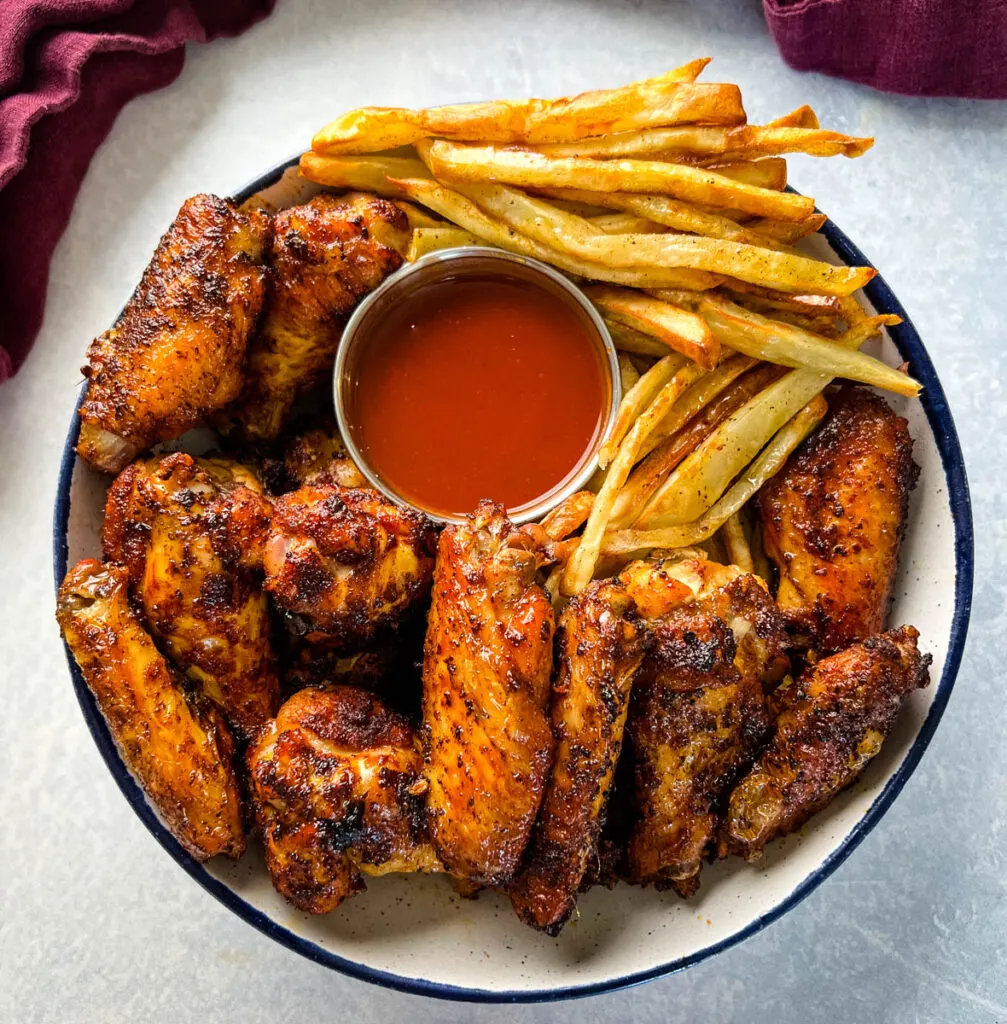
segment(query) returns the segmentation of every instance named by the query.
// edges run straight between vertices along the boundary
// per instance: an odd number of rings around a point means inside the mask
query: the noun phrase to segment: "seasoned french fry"
[[[609,533],[604,537],[601,550],[606,555],[616,555],[653,548],[676,549],[696,545],[711,537],[730,517],[734,515],[756,494],[763,484],[780,470],[790,455],[823,418],[827,410],[827,403],[821,395],[817,395],[779,430],[742,476],[712,508],[696,521],[682,525],[650,530],[628,530]]]
[[[720,347],[702,318],[693,313],[679,307],[630,290],[595,285],[584,289],[589,297],[609,318],[619,321],[636,330],[654,337],[706,369],[712,369],[720,359]]]
[[[414,229],[435,228],[443,228],[452,226],[433,216],[425,210],[408,201],[400,199],[394,201],[394,205],[401,209],[406,215],[410,228]]]
[[[421,228],[414,230],[410,246],[406,258],[408,262],[414,262],[422,256],[430,252],[463,246],[472,246],[487,245],[483,241],[466,230],[452,226],[445,227]]]
[[[752,572],[754,567],[752,555],[738,511],[735,511],[725,520],[720,529],[720,534],[728,555],[730,562],[747,572]]]
[[[614,213],[589,218],[590,225],[607,234],[650,234],[667,232],[666,226],[639,216],[626,213]]]
[[[820,128],[818,117],[812,108],[805,104],[787,114],[767,123],[767,127],[786,127],[812,129]]]
[[[400,188],[405,196],[428,207],[491,245],[547,262],[568,273],[591,280],[598,280],[625,286],[643,288],[653,287],[696,288],[713,287],[722,281],[723,277],[673,268],[617,270],[573,258],[525,237],[494,218],[488,216],[468,198],[429,179],[394,179],[392,183]]]
[[[844,377],[911,397],[918,395],[921,387],[917,381],[872,357],[838,343],[793,326],[769,319],[718,296],[700,299],[696,307],[723,345],[750,356],[787,366],[807,368],[834,377]]]
[[[744,123],[745,115],[738,87],[730,84],[695,84],[695,78],[708,61],[699,60],[659,76],[616,89],[587,92],[574,97],[551,100],[499,101],[413,110],[401,108],[362,108],[346,113],[322,129],[312,139],[313,150],[333,154],[370,153],[412,144],[422,139],[437,136],[508,143],[542,143],[567,141],[654,126],[690,123],[722,125]]]
[[[668,349],[667,345],[612,319],[605,318],[605,322],[611,335],[616,348],[620,351],[632,353],[636,355],[661,357],[667,355]]]
[[[753,564],[753,572],[760,577],[769,585],[773,576],[772,569],[764,548],[762,528],[760,523],[756,521],[752,524],[750,547]]]
[[[621,352],[617,352],[620,375],[621,390],[624,394],[632,389],[640,378],[640,374],[627,353]]]
[[[417,148],[437,179],[453,183],[499,182],[534,188],[574,188],[600,192],[628,192],[667,194],[704,205],[726,207],[782,220],[803,220],[814,212],[814,200],[794,193],[777,192],[739,179],[757,172],[751,170],[768,161],[726,165],[727,174],[680,164],[635,160],[594,160],[586,158],[552,158],[536,152],[479,145],[465,145],[438,139]]]
[[[567,537],[582,526],[589,516],[596,496],[593,492],[585,490],[577,492],[567,498],[558,506],[545,516],[540,525],[549,539],[557,541]]]
[[[429,178],[429,172],[421,160],[403,157],[370,156],[364,157],[330,157],[309,151],[302,154],[299,167],[301,175],[309,180],[327,186],[370,191],[389,198],[404,198],[402,191],[390,183],[389,178]]]
[[[713,165],[706,169],[737,182],[763,189],[781,191],[786,188],[788,178],[786,159],[779,157],[768,157],[753,161],[734,161]],[[795,216],[779,217],[783,220],[799,220],[813,213],[813,202],[802,206],[802,217]],[[735,203],[709,203],[708,205],[722,205],[730,209],[757,213]]]
[[[792,245],[801,239],[818,231],[828,221],[825,214],[815,213],[801,221],[790,222],[767,219],[756,219],[747,223],[746,230],[779,245]]]

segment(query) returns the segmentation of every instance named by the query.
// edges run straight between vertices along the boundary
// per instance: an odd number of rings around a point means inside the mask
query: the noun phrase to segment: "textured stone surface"
[[[194,51],[178,84],[128,107],[90,171],[54,265],[44,333],[18,378],[0,388],[0,562],[0,655],[6,702],[0,725],[2,912],[0,916],[0,1020],[20,1021],[350,1020],[367,1024],[407,1018],[413,1021],[585,1021],[889,1022],[1007,1021],[1007,761],[1003,741],[1007,519],[1003,332],[1007,106],[888,97],[829,79],[797,75],[782,65],[766,33],[756,1],[512,0],[502,3],[284,0],[271,20],[239,40]],[[573,1005],[474,1009],[385,992],[316,967],[253,931],[197,888],[162,852],[118,793],[87,732],[71,691],[52,615],[50,516],[60,451],[86,342],[114,317],[183,197],[200,190],[227,192],[302,146],[329,116],[359,103],[432,103],[501,95],[550,94],[627,81],[704,53],[716,56],[715,74],[741,83],[752,120],[764,120],[809,101],[827,126],[878,135],[878,146],[862,161],[793,159],[792,182],[811,193],[880,267],[921,331],[944,382],[970,468],[977,536],[975,607],[970,642],[948,712],[921,766],[881,825],[838,872],[792,913],[739,947],[671,979]]]

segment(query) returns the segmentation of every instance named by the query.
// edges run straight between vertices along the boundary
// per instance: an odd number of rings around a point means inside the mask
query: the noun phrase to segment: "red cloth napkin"
[[[68,221],[76,194],[95,150],[106,137],[119,111],[131,98],[170,84],[183,68],[185,43],[239,33],[271,12],[275,0],[0,0],[0,384],[20,366],[41,326],[51,255]]]
[[[1007,0],[763,0],[767,23],[786,62],[799,71],[816,71],[866,84],[880,90],[922,96],[953,96],[990,99],[1007,99]]]

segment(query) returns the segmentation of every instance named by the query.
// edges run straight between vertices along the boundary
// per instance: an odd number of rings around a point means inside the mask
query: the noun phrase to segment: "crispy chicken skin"
[[[691,597],[654,626],[652,646],[636,679],[628,727],[634,753],[636,821],[627,846],[627,877],[633,881],[673,887],[683,897],[698,890],[702,860],[714,847],[723,800],[741,773],[749,767],[770,730],[771,722],[763,685],[778,680],[787,666],[783,654],[787,639],[783,619],[761,580],[736,568],[699,559],[663,564],[668,574],[690,585]]]
[[[731,794],[721,851],[740,854],[750,861],[758,858],[768,843],[795,830],[853,781],[876,754],[892,728],[907,696],[929,682],[930,657],[919,654],[916,629],[905,626],[870,638],[809,667],[795,683],[773,694],[780,711],[773,740]]]
[[[447,870],[458,878],[479,885],[504,885],[515,872],[536,816],[551,761],[553,737],[548,718],[554,618],[547,592],[534,579],[541,558],[526,535],[516,532],[501,506],[484,501],[466,523],[449,525],[441,532],[424,653],[423,680],[423,730],[426,758],[425,775],[430,785],[427,806],[431,834]]]
[[[311,483],[328,483],[347,488],[368,487],[369,483],[349,455],[334,423],[330,426],[316,427],[294,436],[284,449],[283,468],[287,478],[296,487]]]
[[[262,308],[266,288],[263,255],[269,232],[269,219],[259,211],[241,212],[229,201],[210,195],[197,195],[187,200],[158,246],[119,322],[92,343],[83,372],[89,383],[80,411],[82,422],[77,451],[86,461],[109,473],[118,473],[137,453],[159,442],[175,438],[233,400],[240,391],[247,343]]]
[[[282,210],[273,216],[273,241],[270,255],[271,275],[263,323],[250,345],[244,386],[234,406],[225,414],[249,440],[276,439],[297,396],[314,386],[332,366],[344,323],[359,299],[400,266],[411,236],[405,214],[395,204],[370,194],[354,193],[340,197],[321,193],[304,205]]]
[[[882,398],[862,387],[844,386],[830,404],[830,411],[820,430],[793,454],[781,472],[766,483],[758,495],[765,550],[779,570],[778,605],[823,654],[835,652],[882,630],[893,588],[900,545],[907,521],[909,497],[919,471],[911,456],[913,444],[905,419],[895,415]]]
[[[357,649],[380,630],[395,628],[428,594],[433,573],[436,533],[432,522],[419,511],[400,508],[372,489],[339,487],[321,483],[304,487],[276,499],[264,560],[267,589],[284,613],[290,630],[308,642],[345,650]]]
[[[140,623],[128,600],[128,570],[121,566],[84,559],[69,571],[58,592],[56,620],[87,684],[95,696],[124,759],[179,842],[195,859],[204,860],[222,853],[237,859],[245,849],[238,782],[232,764],[234,744],[222,715],[212,703],[191,695],[183,688],[182,677],[168,664]]]
[[[441,870],[427,836],[423,806],[422,753],[407,719],[386,709],[375,697],[353,687],[337,686],[328,690],[306,689],[295,694],[281,708],[275,720],[246,754],[249,777],[257,824],[264,838],[267,866],[277,890],[300,910],[316,914],[326,913],[365,888],[362,874]]]
[[[138,602],[154,635],[163,640],[167,653],[224,712],[239,738],[247,740],[272,717],[279,703],[279,682],[271,640],[267,598],[250,568],[261,564],[269,522],[269,505],[255,476],[237,462],[178,454],[134,462],[118,476],[109,491],[103,531],[105,557],[129,567],[131,592]]]

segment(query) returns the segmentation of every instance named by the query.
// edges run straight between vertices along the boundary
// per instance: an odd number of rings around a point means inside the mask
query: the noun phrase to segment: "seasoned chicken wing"
[[[213,704],[186,692],[181,677],[166,661],[140,623],[128,600],[128,570],[121,566],[85,559],[71,569],[62,583],[57,600],[57,618],[65,640],[100,707],[124,759],[177,839],[192,856],[201,861],[222,853],[237,859],[245,849],[238,781],[232,763],[234,744],[223,717]]]
[[[345,321],[359,299],[400,266],[411,236],[406,216],[395,204],[370,194],[354,193],[340,197],[318,194],[306,204],[280,211],[273,218],[273,241],[270,256],[272,272],[262,325],[250,345],[244,386],[234,406],[224,415],[252,440],[276,439],[297,396],[312,388],[332,366]]]
[[[832,653],[882,630],[894,584],[899,549],[907,521],[909,497],[919,471],[912,458],[912,442],[905,419],[896,416],[881,397],[862,387],[845,386],[830,403],[830,411],[820,430],[793,454],[781,472],[765,484],[758,496],[765,550],[780,571],[777,602],[822,653]]]
[[[269,232],[269,219],[259,211],[241,212],[229,201],[208,194],[188,198],[159,244],[137,288],[116,325],[92,343],[83,372],[89,383],[80,411],[82,422],[77,451],[84,459],[106,472],[117,473],[139,452],[159,442],[175,438],[233,400],[239,393],[247,344],[264,302],[266,273],[261,261]]]
[[[736,568],[699,559],[660,563],[668,574],[690,586],[690,597],[654,626],[652,645],[635,683],[628,727],[634,752],[637,819],[627,849],[628,879],[671,886],[684,897],[698,890],[702,861],[713,849],[724,798],[741,773],[750,767],[772,724],[763,687],[779,679],[786,667],[784,621],[761,580]]]
[[[108,494],[103,532],[105,557],[129,567],[131,590],[155,635],[162,640],[169,655],[223,711],[241,739],[248,739],[274,715],[279,701],[279,683],[271,640],[267,598],[251,569],[261,567],[269,521],[269,507],[256,476],[237,462],[178,454],[134,462],[117,477]]]
[[[395,628],[428,594],[433,573],[436,532],[432,523],[423,513],[397,506],[372,489],[346,489],[320,482],[276,498],[265,558],[266,587],[284,613],[290,630],[308,642],[345,650],[358,648],[381,630]]]
[[[277,890],[300,910],[317,914],[326,913],[365,888],[362,875],[442,870],[427,836],[423,805],[426,784],[422,776],[422,755],[408,720],[386,709],[374,696],[352,687],[338,686],[328,690],[308,689],[298,692],[282,706],[274,722],[248,751],[247,762],[256,819],[265,843],[267,865]]]
[[[911,691],[928,685],[930,656],[922,656],[917,648],[917,630],[905,626],[870,638],[809,667],[795,683],[773,694],[780,711],[773,740],[731,794],[721,851],[741,854],[748,860],[758,859],[767,843],[798,828],[857,778],[868,762],[877,754]]]
[[[427,807],[432,837],[446,868],[458,878],[480,885],[501,885],[509,881],[517,867],[537,812],[552,756],[553,737],[548,718],[554,618],[548,595],[535,579],[540,559],[527,535],[516,532],[501,506],[484,501],[466,523],[445,527],[440,538],[424,653],[423,680],[423,728],[426,756],[425,775],[430,784]]]
[[[330,425],[311,428],[293,437],[284,449],[283,468],[286,479],[292,483],[291,489],[310,483],[326,483],[348,488],[368,487],[369,483],[348,453],[334,422]]]

